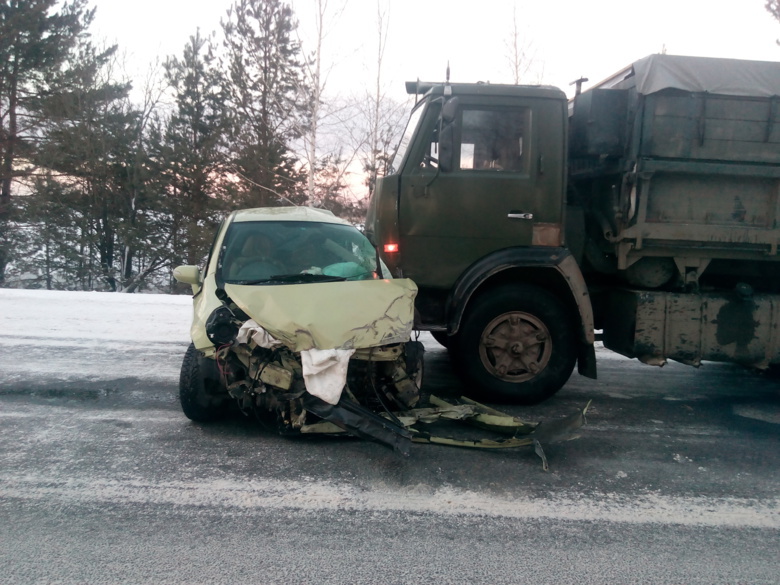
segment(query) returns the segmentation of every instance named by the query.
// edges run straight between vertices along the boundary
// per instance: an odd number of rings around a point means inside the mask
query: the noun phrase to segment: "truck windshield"
[[[222,247],[218,269],[218,279],[225,283],[258,285],[293,284],[347,280],[362,280],[379,278],[376,263],[377,258],[375,248],[359,230],[349,225],[301,221],[234,222],[229,228]]]
[[[400,170],[400,166],[408,149],[424,109],[424,102],[421,102],[412,112],[389,169],[387,174],[395,174]]]

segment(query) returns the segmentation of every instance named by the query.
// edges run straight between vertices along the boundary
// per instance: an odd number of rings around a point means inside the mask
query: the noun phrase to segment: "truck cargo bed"
[[[637,63],[602,84],[577,96],[570,109],[570,203],[584,208],[588,233],[603,254],[614,258],[616,271],[624,271],[646,257],[665,258],[676,267],[683,282],[697,282],[713,260],[777,262],[780,207],[780,63],[755,62],[655,55]]]

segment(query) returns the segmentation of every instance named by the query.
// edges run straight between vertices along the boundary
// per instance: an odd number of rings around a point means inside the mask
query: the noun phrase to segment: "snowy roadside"
[[[9,338],[35,338],[56,345],[65,340],[89,340],[93,343],[105,341],[121,344],[187,342],[191,316],[192,298],[186,295],[135,294],[7,289],[0,289],[0,329],[3,333],[2,340]]]
[[[189,296],[150,294],[115,294],[111,293],[0,289],[0,367],[0,381],[19,381],[29,377],[62,380],[78,379],[101,380],[129,377],[174,380],[178,377],[181,359],[188,343],[192,301]]]

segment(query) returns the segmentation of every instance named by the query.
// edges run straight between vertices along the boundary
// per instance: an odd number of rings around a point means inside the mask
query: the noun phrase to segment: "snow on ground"
[[[192,309],[192,297],[171,295],[0,289],[0,369],[3,379],[8,381],[23,380],[31,374],[57,380],[79,379],[98,380],[132,377],[175,379],[178,375],[181,359],[188,343]]]
[[[436,488],[417,486],[395,489],[379,486],[370,490],[345,483],[338,484],[328,481],[264,479],[220,479],[196,481],[151,481],[139,478],[106,479],[75,477],[57,481],[49,475],[26,474],[8,477],[0,486],[0,497],[22,497],[26,500],[49,501],[54,499],[71,504],[152,504],[176,507],[214,508],[247,514],[277,510],[374,512],[397,512],[451,516],[476,516],[542,520],[546,519],[629,524],[651,524],[729,528],[754,528],[777,529],[780,523],[777,499],[765,501],[735,497],[672,497],[653,494],[629,497],[615,493],[599,493],[592,497],[562,491],[543,499],[515,495],[509,498],[456,488],[446,485]]]
[[[66,340],[82,339],[90,343],[111,342],[118,348],[124,345],[135,345],[139,342],[170,343],[187,343],[192,310],[192,298],[185,295],[137,294],[9,289],[0,289],[0,329],[3,339],[9,337],[42,339],[54,345]]]

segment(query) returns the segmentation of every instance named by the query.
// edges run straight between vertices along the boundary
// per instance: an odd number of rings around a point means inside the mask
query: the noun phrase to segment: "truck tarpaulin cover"
[[[619,79],[613,78],[605,82],[601,87],[627,87],[634,84],[638,93],[647,95],[667,89],[676,89],[693,92],[702,92],[725,95],[756,97],[770,97],[780,95],[780,63],[774,62],[665,55],[658,54],[646,57],[636,62],[626,71],[625,82],[618,85]]]

